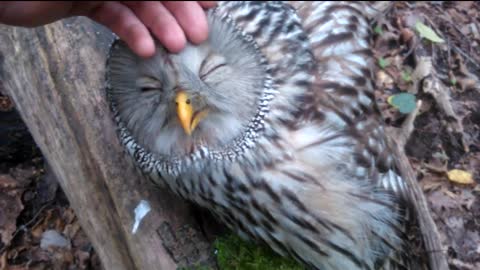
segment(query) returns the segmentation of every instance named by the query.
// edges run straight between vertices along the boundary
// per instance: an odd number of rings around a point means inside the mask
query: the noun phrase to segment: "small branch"
[[[422,104],[422,100],[418,100],[416,106],[416,107],[413,112],[410,113],[407,117],[400,130],[394,128],[395,132],[392,132],[392,135],[398,145],[403,149],[405,146],[410,136],[414,129],[414,122],[419,112],[419,110]]]
[[[397,159],[400,171],[406,182],[409,188],[409,194],[414,205],[421,230],[426,249],[429,255],[429,263],[432,270],[448,270],[449,268],[445,251],[441,242],[438,229],[430,213],[430,209],[424,194],[419,185],[414,171],[410,164],[409,160],[405,153],[404,148],[414,128],[414,121],[419,111],[422,102],[418,100],[416,108],[407,118],[400,129],[392,128],[388,129],[390,141],[389,142],[391,148],[392,148]]]

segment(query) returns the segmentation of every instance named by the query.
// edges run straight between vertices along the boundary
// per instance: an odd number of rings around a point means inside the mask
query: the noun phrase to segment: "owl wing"
[[[325,122],[325,118],[314,118],[320,112],[330,111],[335,113],[326,116],[327,120],[352,139],[350,142],[354,148],[351,164],[357,167],[349,170],[357,172],[358,179],[366,179],[393,193],[399,206],[400,224],[397,231],[402,235],[406,225],[412,217],[412,206],[409,199],[408,187],[401,176],[386,140],[383,120],[375,102],[374,93],[374,76],[371,69],[375,64],[373,55],[371,51],[371,41],[372,35],[367,17],[373,16],[377,14],[374,7],[364,2],[332,2],[328,1],[314,2],[303,2],[291,1],[311,42],[310,46],[317,65],[314,72],[315,77],[311,93],[310,104],[305,106],[312,111],[307,113],[308,120]],[[391,254],[390,259],[383,262],[385,270],[406,265],[401,253]]]
[[[268,62],[267,70],[276,93],[270,102],[270,109],[264,130],[265,138],[260,140],[256,152],[265,153],[278,158],[270,161],[256,174],[238,178],[253,179],[254,187],[252,198],[262,198],[262,204],[252,204],[254,215],[263,216],[283,226],[282,233],[266,232],[256,227],[250,233],[261,238],[280,253],[288,252],[298,259],[322,269],[373,269],[379,254],[384,254],[386,249],[396,250],[402,229],[397,227],[396,204],[384,193],[371,190],[375,185],[399,192],[403,190],[403,181],[394,171],[393,161],[387,151],[378,111],[373,102],[372,74],[369,68],[373,63],[369,45],[369,30],[367,22],[355,5],[330,2],[293,2],[291,6],[278,2],[227,2],[219,7],[218,14],[228,14],[244,32],[253,38]],[[286,247],[281,243],[290,243]]]
[[[267,56],[268,66],[274,88],[279,90],[271,106],[272,118],[279,119],[283,124],[292,127],[307,122],[316,122],[323,125],[329,124],[342,131],[344,136],[350,136],[355,144],[355,159],[350,163],[365,168],[365,172],[370,172],[369,179],[406,200],[408,195],[407,187],[401,177],[386,142],[384,128],[380,113],[374,101],[374,79],[371,68],[375,63],[370,47],[371,32],[367,17],[376,14],[374,7],[364,2],[300,1],[289,1],[290,6],[280,2],[233,2],[223,3],[218,12],[230,16],[242,30],[253,38],[263,54]]]
[[[314,112],[331,111],[335,113],[329,118],[330,122],[343,129],[356,142],[355,149],[355,164],[372,172],[368,177],[380,186],[393,192],[405,201],[408,201],[408,189],[400,174],[386,141],[383,120],[375,102],[374,91],[374,76],[371,70],[375,63],[371,48],[371,42],[372,35],[367,16],[372,16],[376,14],[374,7],[364,2],[320,1],[316,2],[296,1],[290,1],[295,8],[309,39],[316,65],[314,72],[315,77],[311,93],[310,104],[305,106]],[[316,113],[310,112],[310,117]]]

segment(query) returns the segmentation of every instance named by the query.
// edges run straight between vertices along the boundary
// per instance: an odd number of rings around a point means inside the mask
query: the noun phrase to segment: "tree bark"
[[[136,170],[131,160],[123,151],[119,143],[111,113],[107,105],[104,84],[104,73],[107,53],[114,36],[105,28],[85,18],[78,17],[31,29],[0,25],[0,76],[5,92],[11,97],[37,144],[53,170],[101,260],[105,269],[125,270],[174,269],[195,264],[212,264],[211,244],[201,232],[192,217],[192,210],[188,204],[167,191],[156,188]],[[132,233],[135,208],[142,199],[150,202],[151,210],[142,221],[136,233]]]

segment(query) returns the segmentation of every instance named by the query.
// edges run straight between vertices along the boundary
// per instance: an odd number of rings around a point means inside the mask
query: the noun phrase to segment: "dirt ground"
[[[430,206],[431,213],[438,228],[451,269],[480,269],[480,15],[480,4],[472,1],[456,2],[397,2],[371,26],[374,34],[374,52],[377,59],[377,101],[388,125],[399,128],[406,117],[411,98],[422,101],[420,112],[415,121],[415,128],[406,146],[406,151]],[[8,97],[2,95],[0,82],[0,188],[0,270],[49,269],[101,269],[99,260],[62,191]],[[400,105],[388,97],[406,94],[407,100]],[[428,252],[443,252],[432,250]]]
[[[377,68],[378,102],[388,125],[399,127],[407,116],[388,103],[389,96],[401,93],[413,93],[415,98],[422,101],[420,112],[415,121],[415,129],[406,145],[406,151],[411,163],[417,174],[417,178],[427,198],[433,218],[439,230],[444,249],[447,253],[451,269],[480,269],[480,176],[480,33],[480,4],[472,2],[439,2],[433,3],[419,2],[415,3],[397,2],[386,15],[380,18],[375,28],[375,53],[379,63]],[[420,38],[417,22],[421,22],[435,32],[444,42],[432,42],[427,38]],[[458,183],[453,175],[448,175],[455,169],[471,174],[471,179],[465,178],[465,183]]]

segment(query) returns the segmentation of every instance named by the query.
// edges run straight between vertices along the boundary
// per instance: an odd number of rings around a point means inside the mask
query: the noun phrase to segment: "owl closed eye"
[[[142,76],[137,79],[135,83],[136,85],[140,90],[143,93],[155,91],[160,92],[163,90],[161,81],[160,80],[153,77],[146,76]]]

